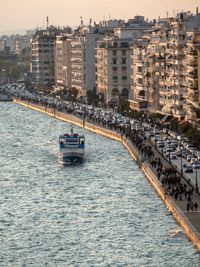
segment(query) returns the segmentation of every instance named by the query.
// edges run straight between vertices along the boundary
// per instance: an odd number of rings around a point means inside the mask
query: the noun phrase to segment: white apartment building
[[[58,90],[59,89],[71,88],[72,81],[71,70],[71,40],[72,36],[70,35],[60,35],[62,36],[57,36],[56,40],[55,49],[55,86]]]
[[[164,57],[166,59],[165,78],[164,82],[165,90],[168,95],[168,99],[167,103],[168,107],[171,106],[170,109],[173,116],[180,119],[186,117],[186,110],[188,109],[187,100],[188,99],[186,91],[188,87],[188,80],[191,79],[185,71],[186,63],[188,67],[188,61],[190,56],[188,52],[186,57],[186,51],[188,51],[189,41],[187,37],[187,31],[193,31],[199,27],[200,23],[200,14],[193,15],[193,14],[187,12],[178,14],[176,18],[169,19],[169,26],[170,30],[168,33],[168,43],[167,41]],[[194,60],[192,64],[196,64]],[[189,69],[189,67],[186,68]]]
[[[171,115],[180,119],[185,117],[194,116],[194,112],[192,113],[192,109],[197,108],[198,104],[198,75],[197,71],[198,67],[198,50],[199,46],[198,31],[200,23],[200,14],[193,15],[190,13],[180,13],[174,18],[169,18],[158,21],[154,27],[143,36],[142,40],[149,40],[147,46],[142,48],[138,45],[133,50],[133,62],[132,67],[133,71],[132,78],[133,82],[131,89],[134,104],[140,110],[142,110],[140,106],[137,102],[140,102],[142,97],[148,102],[148,111]],[[197,36],[192,35],[195,31]],[[142,58],[139,54],[143,54]],[[192,36],[190,39],[188,35]]]
[[[71,41],[71,68],[72,82],[71,86],[76,88],[78,91],[78,95],[81,96],[85,96],[87,90],[94,90],[95,86],[96,75],[95,72],[95,51],[97,40],[101,38],[102,35],[97,33],[98,34],[94,33],[94,28],[90,27],[85,30],[85,31],[75,35],[74,36]]]
[[[186,115],[186,119],[196,119],[196,110],[199,109],[200,105],[200,29],[193,32],[187,32],[187,38],[188,40],[187,49],[185,49],[185,59],[184,70],[185,74],[184,89],[184,97],[186,101],[185,108]]]
[[[134,44],[132,49],[133,49],[132,57],[131,72],[131,88],[129,100],[131,110],[132,109],[134,109],[140,111],[146,111],[147,109],[147,90],[145,82],[146,80],[146,63],[145,61],[146,51],[148,40],[142,39],[138,39]]]
[[[56,28],[50,28],[46,30],[40,30],[36,32],[31,41],[31,70],[32,78],[35,82],[37,84],[41,84],[52,85],[54,81],[54,52],[56,36],[58,33]]]

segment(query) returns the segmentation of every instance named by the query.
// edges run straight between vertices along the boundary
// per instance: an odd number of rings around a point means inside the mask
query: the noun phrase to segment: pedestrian
[[[188,202],[192,201],[191,200],[191,198],[188,191]]]
[[[187,190],[185,189],[184,195],[185,193],[185,199],[187,199]]]
[[[195,200],[194,207],[195,211],[197,211],[198,207],[198,205],[196,201]]]
[[[189,212],[189,208],[190,206],[189,202],[187,202],[187,212]]]

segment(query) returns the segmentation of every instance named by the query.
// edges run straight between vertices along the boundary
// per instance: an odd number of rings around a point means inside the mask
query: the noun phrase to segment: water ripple
[[[11,103],[0,103],[0,125],[1,147],[0,159],[1,165],[0,190],[0,241],[1,245],[0,256],[0,266],[5,267],[13,266],[56,267],[80,266],[93,267],[107,266],[111,267],[134,266],[162,267],[167,266],[196,267],[200,266],[200,256],[176,223],[143,175],[138,167],[129,156],[127,152],[121,144],[75,127],[75,131],[82,132],[86,135],[86,143],[87,157],[83,164],[64,167],[60,166],[57,161],[57,156],[58,137],[60,133],[69,131],[70,125]]]

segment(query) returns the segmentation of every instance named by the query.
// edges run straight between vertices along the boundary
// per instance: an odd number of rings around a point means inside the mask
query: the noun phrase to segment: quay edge
[[[195,229],[191,223],[186,217],[180,208],[176,204],[173,200],[166,195],[164,190],[157,178],[148,165],[147,162],[143,162],[139,154],[138,153],[128,140],[119,134],[113,131],[88,122],[82,120],[73,115],[69,114],[65,114],[61,112],[56,112],[52,109],[44,107],[38,104],[33,104],[26,101],[19,100],[17,99],[13,99],[13,102],[34,110],[45,113],[46,114],[57,119],[70,123],[72,123],[100,135],[122,142],[130,154],[133,159],[138,163],[141,169],[155,190],[159,196],[163,201],[168,209],[172,214],[178,223],[183,229],[187,236],[200,253],[200,233]]]

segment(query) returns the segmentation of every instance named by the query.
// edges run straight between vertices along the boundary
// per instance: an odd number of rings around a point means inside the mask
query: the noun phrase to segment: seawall
[[[191,223],[180,208],[177,205],[173,200],[173,199],[168,196],[165,192],[160,182],[150,168],[148,164],[144,162],[141,166],[141,169],[149,181],[163,201],[176,220],[183,229],[186,234],[188,237],[196,247],[200,253],[200,236],[199,232],[195,229]]]
[[[88,130],[106,137],[122,142],[134,160],[140,165],[141,169],[151,184],[163,201],[176,220],[183,229],[188,237],[196,247],[200,253],[200,233],[196,230],[180,208],[177,205],[173,200],[173,199],[166,195],[164,190],[160,182],[150,168],[147,162],[142,162],[142,158],[138,153],[136,149],[132,146],[131,142],[116,132],[85,121],[73,115],[60,112],[53,110],[55,109],[45,107],[38,104],[29,103],[29,102],[16,99],[12,100],[16,103],[32,109],[46,114],[57,119],[70,123],[72,123],[76,125],[84,128]]]

